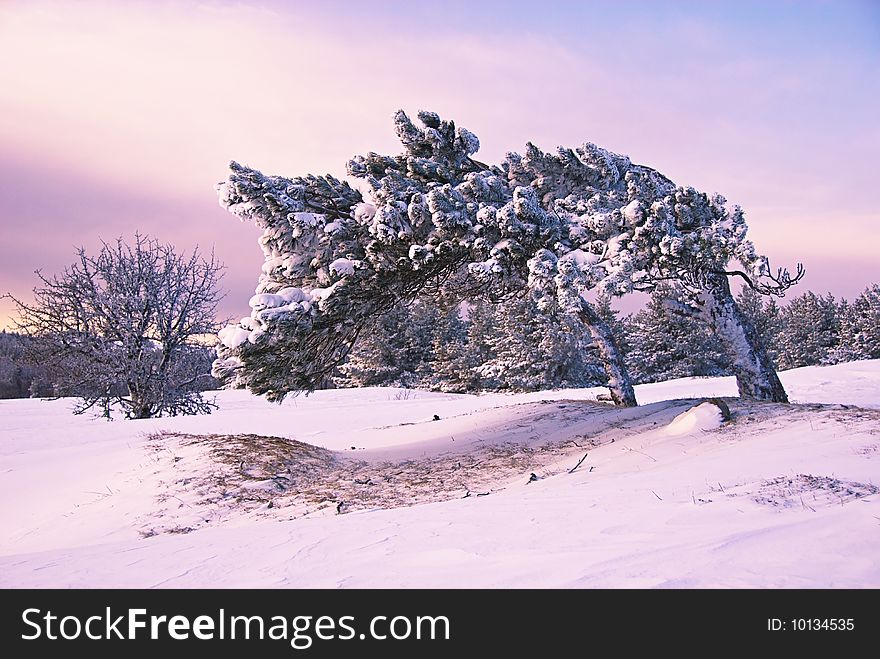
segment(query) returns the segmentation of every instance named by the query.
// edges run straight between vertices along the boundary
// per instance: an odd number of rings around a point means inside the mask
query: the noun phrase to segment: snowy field
[[[735,419],[723,424],[715,406],[698,406],[702,397],[735,395],[734,379],[686,379],[637,387],[640,408],[620,410],[595,402],[598,389],[473,396],[381,389],[324,391],[273,406],[244,392],[219,392],[220,410],[209,416],[113,422],[69,415],[70,401],[0,400],[0,587],[880,587],[880,360],[781,372],[793,405],[747,404],[728,398]]]

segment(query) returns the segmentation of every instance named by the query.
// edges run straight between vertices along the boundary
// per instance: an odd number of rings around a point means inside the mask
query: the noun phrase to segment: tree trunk
[[[625,407],[636,407],[637,403],[633,385],[610,327],[587,301],[581,299],[580,312],[580,318],[587,328],[598,349],[608,381],[612,401],[616,406]]]
[[[782,403],[788,403],[787,394],[779,379],[774,367],[751,322],[738,307],[731,293],[727,277],[723,275],[712,275],[706,288],[700,293],[699,298],[704,316],[718,337],[732,361],[732,367],[737,380],[738,391],[741,398]]]
[[[131,419],[146,419],[153,417],[153,406],[147,399],[147,397],[130,383],[128,384],[129,400],[129,410],[127,416]]]

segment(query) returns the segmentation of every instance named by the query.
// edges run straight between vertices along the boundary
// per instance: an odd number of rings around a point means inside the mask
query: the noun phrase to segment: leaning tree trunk
[[[721,342],[732,361],[732,368],[736,377],[740,397],[749,399],[784,403],[788,403],[788,397],[778,377],[773,364],[760,340],[752,323],[739,308],[731,293],[726,275],[712,275],[699,297],[704,315]]]
[[[624,363],[623,357],[618,347],[610,326],[604,320],[587,301],[581,300],[579,313],[581,320],[587,328],[599,352],[608,381],[612,401],[616,406],[625,407],[636,407],[637,403],[632,381]]]

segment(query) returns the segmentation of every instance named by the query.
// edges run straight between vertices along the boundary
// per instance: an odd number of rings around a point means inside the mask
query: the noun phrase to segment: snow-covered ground
[[[273,406],[244,392],[219,392],[220,410],[209,416],[113,422],[69,415],[70,401],[0,400],[0,580],[1,587],[393,587],[880,587],[880,360],[786,371],[780,375],[795,406],[746,404],[728,398],[735,420],[722,424],[714,406],[696,407],[704,397],[736,395],[732,378],[679,380],[636,387],[640,408],[619,410],[595,402],[598,389],[473,396],[381,389],[323,391]]]

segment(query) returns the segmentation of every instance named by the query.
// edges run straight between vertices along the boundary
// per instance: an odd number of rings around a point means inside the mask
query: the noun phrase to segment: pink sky
[[[433,109],[474,131],[482,140],[481,160],[494,161],[530,140],[545,148],[592,141],[659,169],[679,183],[719,192],[745,208],[754,241],[778,266],[803,261],[809,273],[802,287],[851,297],[880,277],[874,166],[880,149],[878,31],[846,32],[877,16],[860,3],[807,4],[800,24],[785,17],[786,5],[752,6],[752,21],[690,3],[658,15],[657,2],[620,11],[607,4],[540,3],[540,16],[528,4],[511,13],[509,4],[463,5],[378,3],[369,15],[361,3],[322,5],[315,3],[11,3],[0,4],[0,289],[26,298],[35,282],[33,269],[56,272],[72,260],[74,247],[141,231],[188,250],[196,244],[215,251],[227,265],[225,314],[243,315],[262,262],[255,228],[242,225],[218,207],[213,189],[231,158],[273,174],[342,173],[345,161],[355,153],[398,151],[389,116],[396,109]],[[0,305],[0,326],[10,310]]]

